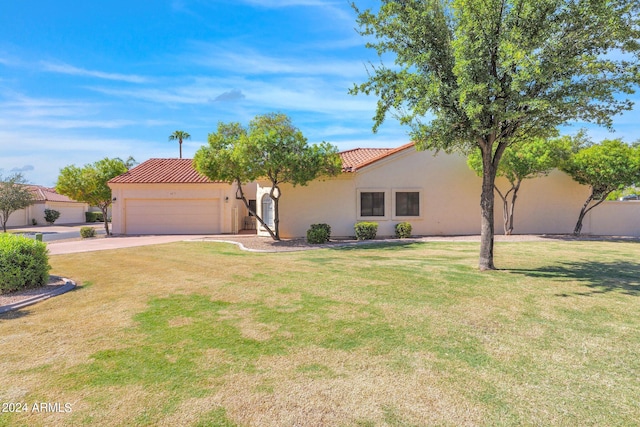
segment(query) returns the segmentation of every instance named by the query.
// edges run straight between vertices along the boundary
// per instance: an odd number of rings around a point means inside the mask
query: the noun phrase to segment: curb
[[[48,299],[65,293],[75,288],[76,286],[75,282],[69,279],[63,278],[65,284],[55,289],[44,294],[38,295],[28,299],[4,306],[0,306],[0,314],[3,314],[7,312],[17,310],[37,303]]]

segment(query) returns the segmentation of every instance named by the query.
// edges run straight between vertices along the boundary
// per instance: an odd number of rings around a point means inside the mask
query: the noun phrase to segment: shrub
[[[104,221],[104,217],[102,213],[103,212],[85,212],[85,216],[86,222],[102,222]]]
[[[407,222],[402,222],[395,225],[395,234],[396,238],[407,238],[411,236],[412,228],[411,224]]]
[[[356,223],[354,227],[357,240],[365,240],[374,239],[377,233],[378,223],[374,222],[360,222]]]
[[[45,285],[48,281],[50,267],[48,263],[48,257],[46,244],[23,236],[8,234],[0,234],[0,293],[4,293],[29,288],[37,287]]]
[[[329,241],[331,232],[331,227],[327,224],[321,223],[323,224],[312,224],[307,231],[307,243],[318,244],[325,243]]]
[[[37,220],[34,218],[32,218],[32,225],[34,225],[34,226],[38,224]]]
[[[81,227],[80,232],[80,234],[82,238],[86,238],[95,237],[96,233],[94,228],[92,227]]]
[[[60,217],[60,212],[56,210],[49,209],[45,209],[44,213],[45,215],[44,217],[46,222],[49,224],[54,224],[56,220]]]

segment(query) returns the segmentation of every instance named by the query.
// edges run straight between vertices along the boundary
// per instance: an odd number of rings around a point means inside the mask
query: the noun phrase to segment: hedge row
[[[48,251],[45,243],[22,236],[5,233],[0,234],[0,293],[5,293],[24,289],[37,287],[45,285],[48,281],[50,266],[48,263]]]

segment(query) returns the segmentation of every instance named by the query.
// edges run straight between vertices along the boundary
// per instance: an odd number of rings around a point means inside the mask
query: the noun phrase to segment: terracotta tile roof
[[[355,172],[362,168],[403,150],[413,147],[415,143],[409,143],[396,148],[358,148],[349,150],[339,153],[342,160],[342,168],[343,172]]]
[[[192,159],[164,159],[152,158],[138,165],[127,172],[110,180],[109,183],[204,183],[221,182],[211,180],[194,169]],[[342,172],[355,172],[360,169],[398,152],[413,147],[413,142],[396,148],[356,148],[339,153],[342,161]]]
[[[66,196],[57,193],[54,188],[47,187],[35,185],[25,185],[32,193],[35,201],[40,202],[46,201],[59,202],[69,202],[78,203],[77,201],[73,200]]]
[[[125,173],[110,180],[109,183],[210,183],[214,182],[194,169],[192,159],[166,159],[152,158],[136,166]]]

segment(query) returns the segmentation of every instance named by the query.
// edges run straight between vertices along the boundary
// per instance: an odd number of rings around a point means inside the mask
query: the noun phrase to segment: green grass
[[[0,402],[71,402],[72,413],[0,413],[0,426],[79,425],[185,425],[189,426],[312,425],[363,426],[476,425],[634,425],[640,417],[640,358],[640,299],[640,244],[632,242],[546,242],[497,243],[496,262],[502,271],[477,272],[477,243],[442,243],[379,245],[276,254],[243,253],[230,244],[186,243],[51,257],[52,274],[73,278],[80,285],[77,290],[29,308],[0,316],[0,384]]]

